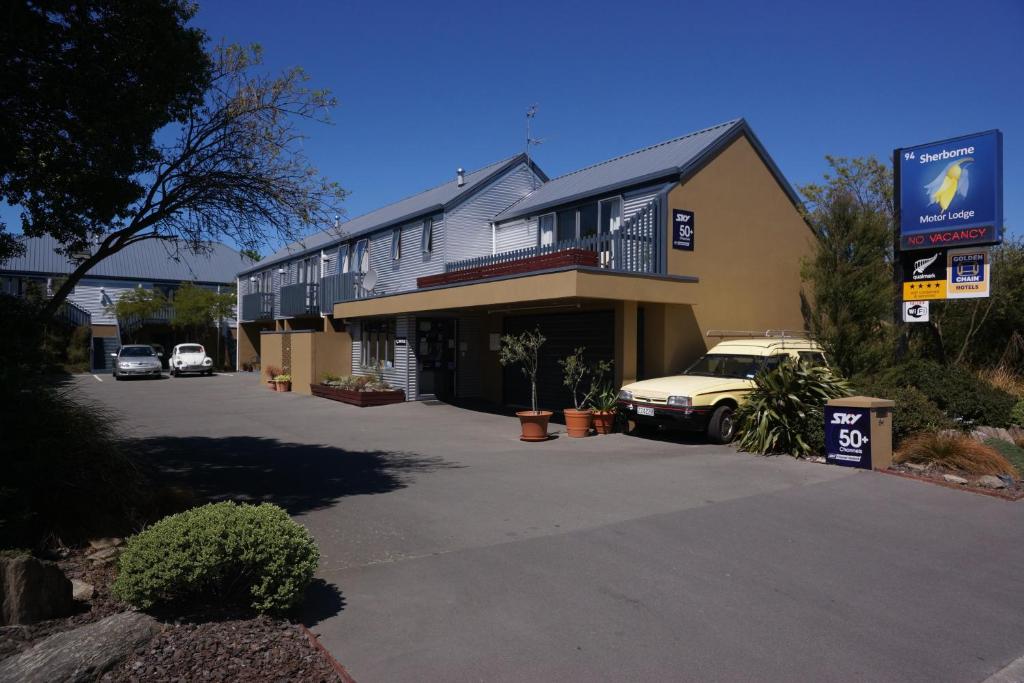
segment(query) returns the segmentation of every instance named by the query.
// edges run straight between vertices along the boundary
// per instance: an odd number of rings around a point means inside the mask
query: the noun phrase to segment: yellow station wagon
[[[705,431],[710,441],[722,444],[730,442],[735,434],[734,412],[754,386],[754,378],[759,372],[776,368],[784,359],[791,358],[815,365],[825,364],[825,355],[816,342],[769,331],[756,336],[751,333],[708,332],[708,336],[741,337],[722,341],[680,374],[635,382],[621,387],[618,398],[619,410],[642,431],[660,425],[694,431]]]

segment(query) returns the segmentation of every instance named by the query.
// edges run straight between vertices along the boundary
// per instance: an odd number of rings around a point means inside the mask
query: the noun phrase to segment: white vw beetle
[[[189,372],[209,375],[213,375],[213,361],[207,356],[203,345],[192,343],[175,345],[169,361],[169,368],[171,376],[176,376]]]

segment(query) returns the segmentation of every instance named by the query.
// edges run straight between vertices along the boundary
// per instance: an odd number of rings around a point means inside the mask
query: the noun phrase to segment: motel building
[[[715,343],[708,330],[802,329],[800,261],[811,252],[813,235],[800,213],[798,197],[743,119],[739,119],[679,137],[551,179],[522,153],[472,172],[458,171],[449,182],[354,219],[288,247],[239,274],[238,362],[280,367],[291,374],[293,390],[305,393],[325,374],[368,374],[373,365],[382,364],[384,377],[410,400],[434,399],[528,406],[530,390],[519,368],[499,365],[499,336],[537,328],[548,340],[541,350],[538,377],[540,407],[557,410],[572,404],[557,361],[583,345],[589,360],[612,359],[616,384],[679,372]]]

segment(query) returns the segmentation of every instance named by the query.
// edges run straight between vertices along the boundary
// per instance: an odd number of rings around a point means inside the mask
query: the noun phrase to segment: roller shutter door
[[[558,361],[571,354],[576,347],[586,346],[585,359],[592,364],[599,360],[613,360],[615,356],[614,337],[614,310],[505,317],[504,326],[505,333],[515,334],[538,327],[547,340],[540,350],[538,369],[538,408],[557,411],[572,406],[571,390],[563,385],[563,371]],[[530,389],[529,382],[518,365],[504,367],[504,402],[509,405],[530,407]],[[580,385],[584,391],[589,388],[589,378]],[[605,380],[612,381],[612,376],[608,375]]]

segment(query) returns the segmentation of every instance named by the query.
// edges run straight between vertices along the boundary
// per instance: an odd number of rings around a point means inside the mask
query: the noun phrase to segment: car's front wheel
[[[709,421],[707,429],[707,435],[709,440],[717,444],[727,444],[731,442],[735,436],[736,427],[733,407],[726,405],[722,405],[715,409]]]

